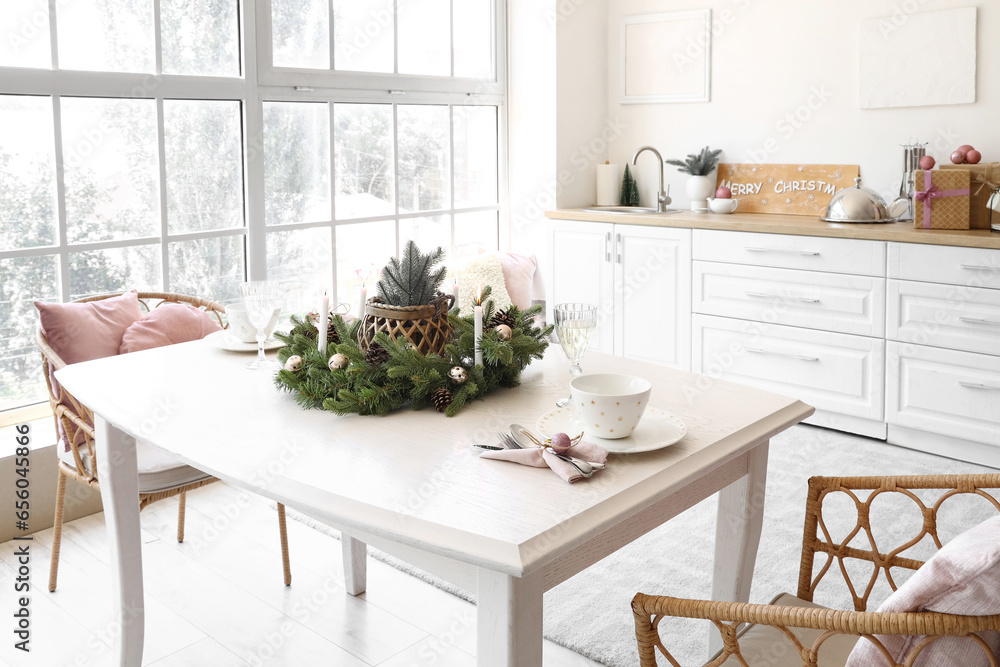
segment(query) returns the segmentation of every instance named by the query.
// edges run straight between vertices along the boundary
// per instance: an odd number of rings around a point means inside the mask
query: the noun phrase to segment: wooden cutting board
[[[809,215],[821,215],[835,193],[844,188],[854,186],[854,180],[859,174],[859,165],[735,164],[719,164],[717,187],[726,186],[732,190],[733,198],[740,201],[737,211],[744,213],[763,213]]]

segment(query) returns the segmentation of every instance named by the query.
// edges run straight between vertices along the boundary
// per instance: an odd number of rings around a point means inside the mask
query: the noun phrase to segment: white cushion
[[[136,440],[136,446],[139,492],[144,494],[149,493],[157,493],[181,487],[201,480],[211,478],[209,474],[187,465],[160,449],[152,446],[141,440]],[[60,459],[75,469],[75,463],[72,451],[64,451],[64,447],[57,447]],[[91,470],[90,456],[84,456],[84,465],[87,470]],[[81,455],[86,446],[81,446]]]
[[[935,612],[960,615],[984,616],[1000,614],[1000,517],[993,517],[964,532],[948,542],[879,607],[880,612]],[[916,667],[929,667],[946,663],[971,667],[986,667],[990,663],[982,649],[969,639],[946,637],[934,642],[923,651],[914,663]],[[871,642],[865,641],[852,653],[848,664],[852,667],[871,667],[884,665],[885,660]],[[924,636],[879,636],[878,637],[897,661],[902,661]],[[980,633],[995,655],[1000,649],[1000,635],[995,631]]]
[[[779,629],[766,625],[751,624],[740,633],[739,645],[743,656],[751,666],[764,665],[771,667],[801,667],[801,661],[797,651],[789,639]],[[819,664],[824,667],[844,665],[851,651],[858,640],[858,636],[846,635],[836,635],[825,641],[819,651]],[[769,604],[785,606],[826,609],[820,605],[804,601],[788,593],[781,593]],[[788,628],[804,646],[809,647],[825,632],[820,630],[796,628]],[[737,667],[741,664],[736,657],[730,656],[720,667]],[[721,652],[712,657],[714,661]]]

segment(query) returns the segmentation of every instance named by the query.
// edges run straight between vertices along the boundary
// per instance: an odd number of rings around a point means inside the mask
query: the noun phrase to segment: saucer
[[[203,339],[216,348],[229,351],[240,352],[256,352],[258,348],[256,341],[248,343],[240,340],[227,331],[223,330],[214,332]],[[264,345],[264,350],[273,350],[284,346],[286,344],[281,341],[274,338],[265,340]]]
[[[556,409],[541,416],[536,423],[536,428],[545,438],[551,438],[555,433],[564,432],[572,438],[584,431],[586,439],[605,448],[609,453],[636,453],[652,451],[672,445],[681,440],[687,434],[687,427],[682,420],[662,409],[651,407],[647,409],[634,433],[629,437],[609,440],[589,435],[578,420],[578,416],[572,408],[566,407]]]

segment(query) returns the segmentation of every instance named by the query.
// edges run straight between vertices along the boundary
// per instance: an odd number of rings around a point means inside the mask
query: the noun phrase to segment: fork
[[[552,453],[559,458],[573,465],[580,473],[583,477],[588,478],[594,474],[595,470],[588,462],[553,451]],[[510,434],[503,432],[498,432],[497,435],[503,445],[510,449],[523,449],[524,447],[513,438]]]

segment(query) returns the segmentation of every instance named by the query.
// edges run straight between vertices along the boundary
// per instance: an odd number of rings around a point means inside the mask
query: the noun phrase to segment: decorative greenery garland
[[[322,353],[317,346],[318,328],[307,318],[292,317],[293,329],[287,334],[274,334],[287,345],[278,351],[278,358],[285,367],[275,376],[275,384],[283,390],[295,393],[297,402],[305,408],[321,408],[340,414],[385,414],[409,404],[417,410],[430,403],[450,417],[458,413],[469,401],[479,399],[498,388],[518,386],[520,373],[534,359],[542,359],[553,326],[535,327],[534,317],[542,311],[539,305],[522,312],[514,305],[501,314],[496,313],[492,299],[484,303],[483,321],[486,326],[480,341],[484,364],[474,365],[474,315],[461,316],[457,307],[448,314],[455,336],[446,347],[444,356],[420,354],[404,339],[396,340],[380,331],[374,341],[385,353],[372,355],[361,350],[357,341],[361,320],[348,323],[339,315],[331,315],[332,327],[336,334]],[[513,321],[509,341],[502,338],[494,319],[495,315],[506,322]],[[332,355],[344,355],[336,360],[347,365],[338,369]]]

